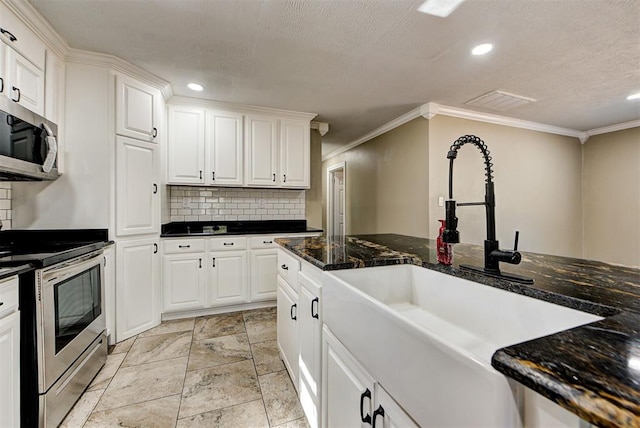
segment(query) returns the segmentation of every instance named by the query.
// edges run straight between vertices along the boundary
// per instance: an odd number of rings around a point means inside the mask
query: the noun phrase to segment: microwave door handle
[[[45,139],[47,146],[47,155],[44,162],[42,166],[43,171],[47,173],[51,171],[55,162],[56,157],[58,148],[55,136],[52,131],[50,127],[45,123],[42,124],[46,134]]]

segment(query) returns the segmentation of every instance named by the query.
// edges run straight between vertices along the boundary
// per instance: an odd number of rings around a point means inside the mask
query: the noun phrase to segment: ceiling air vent
[[[536,102],[537,100],[530,98],[509,93],[501,91],[493,91],[488,93],[467,102],[464,104],[471,106],[497,111],[505,111],[531,103]]]

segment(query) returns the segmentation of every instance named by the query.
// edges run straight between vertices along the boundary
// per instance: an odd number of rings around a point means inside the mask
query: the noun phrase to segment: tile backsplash
[[[170,221],[231,221],[254,220],[282,220],[305,219],[305,190],[273,189],[259,189],[177,186],[168,186],[168,194],[170,206]]]
[[[2,224],[2,230],[10,230],[12,221],[12,202],[11,200],[12,196],[11,183],[0,183],[0,220]]]

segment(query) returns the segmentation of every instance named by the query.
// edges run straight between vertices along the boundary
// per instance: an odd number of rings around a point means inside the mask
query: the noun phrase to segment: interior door
[[[334,224],[333,229],[335,235],[343,236],[345,234],[344,225],[344,176],[343,171],[337,171],[333,173],[333,181],[334,189],[333,193],[334,199],[333,203],[334,213]]]

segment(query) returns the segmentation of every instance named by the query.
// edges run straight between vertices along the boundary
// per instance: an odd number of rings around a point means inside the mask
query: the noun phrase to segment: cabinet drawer
[[[278,244],[275,242],[276,236],[259,236],[250,238],[250,246],[252,249],[271,248],[277,248]]]
[[[14,312],[18,307],[18,278],[19,277],[15,276],[8,279],[3,280],[0,284],[0,319]]]
[[[300,265],[299,261],[289,254],[282,250],[278,250],[278,273],[294,290],[298,291],[298,273],[300,270]]]
[[[180,239],[178,240],[165,240],[163,246],[164,244],[164,254],[188,253],[195,252],[204,252],[204,239]]]
[[[247,238],[243,237],[229,237],[227,238],[220,238],[210,239],[208,242],[208,251],[233,250],[241,250],[247,248]]]

